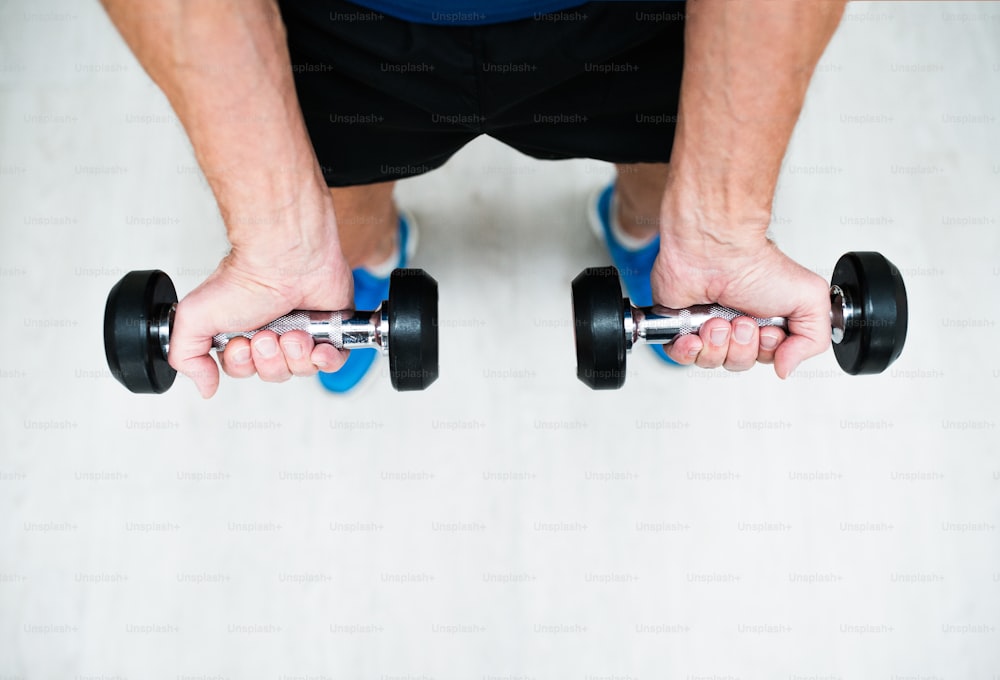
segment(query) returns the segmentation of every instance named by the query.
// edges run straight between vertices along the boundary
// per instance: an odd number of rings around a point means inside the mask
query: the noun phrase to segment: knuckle
[[[687,364],[691,363],[691,358],[682,353],[674,351],[668,351],[667,354],[669,358],[676,362],[680,364]]]
[[[751,369],[754,363],[748,363],[742,360],[738,361],[726,362],[725,367],[728,370],[732,372],[743,372],[747,371]]]
[[[255,372],[252,366],[250,367],[239,369],[224,366],[223,370],[228,376],[240,379],[252,376]]]
[[[723,363],[720,357],[703,357],[699,356],[698,360],[696,361],[696,365],[701,368],[710,369],[719,368]]]

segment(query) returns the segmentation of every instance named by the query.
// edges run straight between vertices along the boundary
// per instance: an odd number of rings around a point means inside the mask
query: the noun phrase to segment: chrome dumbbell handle
[[[237,337],[251,338],[262,330],[270,330],[280,335],[293,330],[306,331],[316,343],[330,344],[339,349],[351,349],[369,347],[381,349],[383,353],[388,352],[389,338],[388,305],[384,303],[375,311],[348,310],[338,311],[319,311],[295,310],[255,330],[220,333],[213,337],[212,348],[223,352],[231,339]],[[169,352],[169,337],[176,305],[165,306],[156,325],[164,357]]]
[[[702,325],[711,319],[720,318],[730,321],[740,316],[750,316],[736,310],[718,305],[697,305],[682,309],[675,309],[656,305],[649,307],[639,308],[628,304],[625,309],[624,320],[627,350],[640,343],[659,344],[670,344],[678,337],[699,332]],[[751,316],[759,326],[776,326],[788,330],[785,317],[759,318]]]
[[[669,344],[680,336],[699,332],[703,324],[714,318],[721,318],[730,321],[741,316],[752,317],[760,327],[769,326],[779,327],[787,332],[787,319],[783,317],[760,318],[720,305],[697,305],[682,309],[669,308],[658,305],[641,308],[625,304],[624,323],[627,350],[640,343],[659,344]],[[842,343],[847,330],[854,320],[855,312],[850,296],[840,287],[835,285],[830,288],[832,340],[836,344]]]

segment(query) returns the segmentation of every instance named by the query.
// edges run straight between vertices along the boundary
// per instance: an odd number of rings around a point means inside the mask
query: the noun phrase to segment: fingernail
[[[272,338],[264,338],[255,343],[254,347],[261,356],[265,358],[270,358],[276,355],[278,350],[278,345]]]
[[[692,358],[697,357],[701,350],[701,348],[699,347],[692,347],[688,352],[688,356]]]
[[[295,359],[300,359],[303,355],[303,348],[301,344],[292,342],[288,342],[285,346],[285,352],[290,358]]]
[[[760,344],[762,348],[769,351],[775,349],[778,344],[778,338],[771,334],[763,334],[762,332],[760,339]]]
[[[717,347],[723,346],[728,339],[729,331],[728,327],[720,327],[712,330],[710,334],[710,340],[713,345]]]
[[[251,356],[251,352],[249,348],[245,347],[236,351],[233,357],[233,362],[236,364],[246,364],[250,360]]]
[[[748,322],[738,322],[735,326],[733,334],[734,340],[739,344],[744,345],[749,343],[753,335],[753,325]]]

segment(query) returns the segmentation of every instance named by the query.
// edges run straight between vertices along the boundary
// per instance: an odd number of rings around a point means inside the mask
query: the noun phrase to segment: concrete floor
[[[276,385],[226,380],[216,398],[204,403],[187,383],[158,398],[130,395],[111,378],[104,363],[100,326],[107,291],[126,270],[159,267],[171,273],[182,295],[210,272],[226,248],[221,221],[176,120],[94,2],[0,2],[0,464],[0,678],[276,678],[454,679],[657,678],[995,678],[1000,676],[1000,364],[996,357],[1000,311],[1000,3],[854,3],[820,66],[782,175],[772,231],[783,249],[824,276],[846,250],[883,250],[905,273],[912,311],[907,348],[896,365],[880,377],[850,378],[838,372],[832,352],[813,360],[784,384],[763,368],[744,374],[663,368],[644,350],[632,356],[624,390],[592,393],[575,380],[568,283],[579,270],[607,259],[584,225],[584,196],[611,175],[604,163],[533,161],[484,138],[471,144],[442,169],[400,185],[399,200],[418,215],[424,231],[416,263],[438,278],[441,292],[441,380],[424,394],[394,394],[383,368],[351,398],[334,398],[309,379]]]

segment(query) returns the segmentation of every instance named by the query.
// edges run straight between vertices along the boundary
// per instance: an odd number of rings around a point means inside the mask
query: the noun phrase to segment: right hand
[[[353,308],[353,277],[338,243],[305,253],[293,251],[279,256],[267,252],[255,257],[246,255],[234,248],[209,277],[178,304],[171,336],[168,361],[173,368],[193,380],[203,398],[210,398],[217,390],[220,379],[219,369],[210,354],[212,339],[217,333],[256,329],[295,309],[328,310]],[[349,351],[336,349],[331,344],[316,344],[305,331],[290,331],[278,337],[273,331],[262,331],[250,339],[239,337],[231,339],[220,358],[223,370],[232,377],[245,378],[256,374],[266,382],[284,382],[292,376],[311,376],[318,371],[331,372],[338,370],[346,360]]]
[[[696,304],[720,304],[764,318],[778,316],[786,318],[790,335],[774,327],[759,328],[751,317],[739,317],[730,323],[723,319],[712,319],[704,324],[699,333],[683,336],[667,347],[667,353],[676,362],[685,365],[693,363],[704,368],[724,367],[732,371],[748,370],[756,362],[774,364],[775,373],[782,379],[787,378],[802,361],[826,351],[830,344],[830,308],[829,287],[820,277],[787,257],[770,241],[762,240],[756,248],[749,248],[736,254],[721,252],[715,256],[692,255],[679,244],[664,238],[651,277],[654,301],[667,307],[681,308]]]

